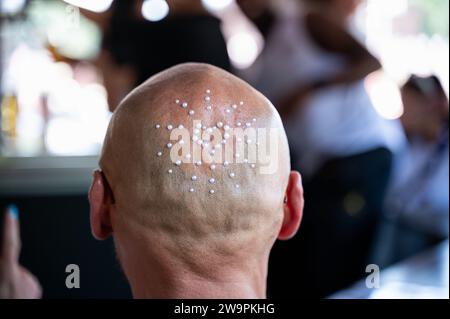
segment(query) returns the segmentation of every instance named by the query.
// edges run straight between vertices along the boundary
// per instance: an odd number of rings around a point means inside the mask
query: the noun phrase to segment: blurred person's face
[[[402,99],[404,108],[404,112],[400,120],[403,126],[406,133],[412,135],[419,134],[424,123],[424,119],[425,119],[427,115],[425,111],[426,110],[425,106],[427,102],[425,97],[420,94],[409,88],[403,88],[401,94],[402,92]]]
[[[354,15],[359,6],[363,3],[363,0],[333,0],[328,4],[332,7],[330,12],[333,12],[333,15],[344,21],[347,20]]]
[[[435,97],[427,97],[410,88],[406,87],[402,89],[402,97],[404,108],[404,113],[400,119],[405,131],[409,135],[422,135],[439,130],[442,124],[442,115],[441,104]]]
[[[237,2],[239,6],[246,16],[250,18],[250,19],[257,18],[262,15],[267,8],[270,2],[270,0],[237,0]]]
[[[346,16],[348,18],[355,14],[355,13],[361,4],[362,4],[363,0],[337,0],[342,3],[341,4],[343,12]]]

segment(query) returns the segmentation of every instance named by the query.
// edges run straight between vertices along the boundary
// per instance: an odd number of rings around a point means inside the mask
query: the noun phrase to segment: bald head
[[[283,224],[285,200],[290,174],[290,161],[287,141],[280,118],[272,104],[262,95],[246,83],[224,71],[208,65],[198,64],[184,64],[170,69],[153,77],[129,94],[114,113],[106,136],[100,163],[104,176],[104,180],[111,192],[111,200],[114,210],[110,217],[112,230],[115,234],[116,246],[125,243],[130,236],[158,242],[164,250],[188,263],[200,255],[212,254],[227,257],[242,253],[261,254],[268,253]]]

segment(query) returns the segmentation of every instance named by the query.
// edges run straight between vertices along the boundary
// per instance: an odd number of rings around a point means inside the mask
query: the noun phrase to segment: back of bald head
[[[287,141],[280,118],[274,107],[265,97],[243,81],[220,69],[205,64],[184,64],[172,68],[153,77],[129,94],[114,113],[106,136],[100,163],[114,195],[118,221],[124,231],[141,232],[143,236],[155,234],[171,243],[171,247],[194,247],[201,243],[208,243],[218,250],[229,253],[249,241],[259,240],[264,248],[275,241],[282,222],[284,198],[290,171],[290,162]],[[257,158],[261,148],[267,154],[271,153],[271,163],[263,162],[258,158],[249,160],[251,144]],[[230,136],[234,129],[254,129],[255,135]],[[223,140],[203,140],[205,132],[221,134]],[[195,158],[194,147],[209,154],[211,158]],[[224,155],[226,146],[232,145],[232,159]],[[182,152],[175,151],[176,147],[190,150]],[[184,131],[190,132],[190,136],[182,135]]]

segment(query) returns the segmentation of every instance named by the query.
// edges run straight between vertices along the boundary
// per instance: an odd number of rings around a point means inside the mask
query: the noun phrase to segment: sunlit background
[[[82,0],[48,1],[3,0],[0,5],[4,23],[1,32],[3,77],[2,75],[2,155],[7,156],[66,155],[93,155],[98,153],[110,115],[107,106],[106,93],[100,76],[92,64],[100,49],[101,33],[97,26],[79,14],[78,7],[95,12],[105,12],[111,5],[113,0],[86,1]],[[412,73],[421,75],[438,74],[448,94],[449,83],[449,45],[448,22],[449,2],[445,0],[368,0],[355,19],[355,28],[372,52],[382,60],[385,72],[375,74],[367,79],[367,87],[377,112],[386,119],[395,120],[402,114],[402,105],[398,87]],[[234,0],[202,0],[203,6],[221,19],[229,56],[236,71],[244,74],[258,56],[264,45],[264,39],[238,9]],[[169,13],[169,8],[165,0],[144,0],[141,11],[142,16],[149,21],[159,21],[166,18]],[[60,54],[67,58],[86,61],[74,68],[58,56]],[[279,0],[280,11],[294,5],[288,0]]]

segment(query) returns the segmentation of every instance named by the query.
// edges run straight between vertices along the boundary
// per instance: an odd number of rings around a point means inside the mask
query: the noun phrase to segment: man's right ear
[[[114,196],[107,180],[102,171],[96,170],[93,175],[93,180],[89,192],[90,216],[91,231],[94,237],[99,240],[106,240],[113,232],[110,215],[112,206],[114,204]]]

